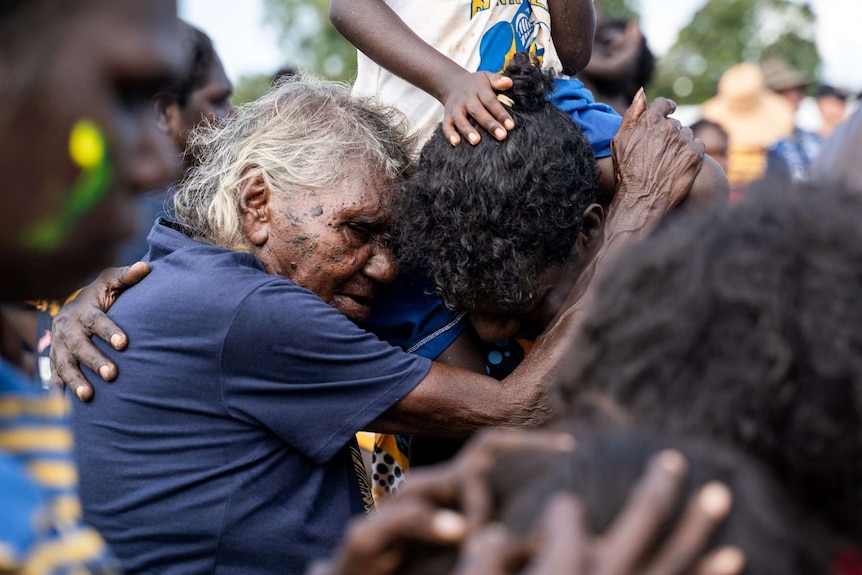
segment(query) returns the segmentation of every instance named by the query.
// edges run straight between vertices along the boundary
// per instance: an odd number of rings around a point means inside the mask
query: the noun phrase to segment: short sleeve
[[[405,396],[427,375],[432,362],[424,358],[409,354],[384,342],[360,328],[334,308],[326,304],[312,293],[284,280],[265,284],[247,296],[240,305],[225,337],[220,366],[220,383],[226,407],[233,416],[262,424],[284,441],[314,461],[325,462],[343,448],[358,430],[362,429]]]

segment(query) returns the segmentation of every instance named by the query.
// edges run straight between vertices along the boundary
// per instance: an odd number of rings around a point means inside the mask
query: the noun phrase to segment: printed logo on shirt
[[[501,72],[507,65],[516,52],[527,51],[540,62],[544,53],[544,48],[538,46],[536,42],[537,34],[537,25],[533,15],[531,3],[526,0],[520,3],[520,7],[511,21],[507,22],[499,22],[490,28],[483,36],[479,46],[480,60],[478,71],[485,71],[495,73]],[[477,6],[474,1],[474,11]],[[518,4],[517,1],[510,4]]]
[[[472,0],[471,7],[471,19],[479,12],[490,9],[493,6],[517,5],[522,3],[526,4],[530,4],[547,10],[547,1],[539,0]]]

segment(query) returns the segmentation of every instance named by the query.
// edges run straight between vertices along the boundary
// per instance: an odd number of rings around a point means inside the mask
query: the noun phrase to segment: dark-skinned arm
[[[554,46],[561,61],[563,74],[573,76],[585,68],[591,59],[596,26],[596,18],[593,0],[548,0],[548,7],[551,18],[551,30]]]
[[[577,324],[591,305],[593,279],[626,246],[648,235],[667,213],[686,199],[704,165],[704,147],[702,142],[694,139],[690,130],[668,116],[676,110],[675,102],[659,97],[648,107],[642,88],[624,116],[620,129],[611,144],[615,187],[614,196],[606,215],[604,227],[604,240],[594,256],[583,269],[569,295],[557,320],[572,316]],[[709,185],[708,179],[713,177],[716,166],[706,170],[702,185]]]
[[[485,72],[470,73],[427,43],[411,30],[392,9],[381,0],[332,0],[329,15],[333,24],[345,38],[376,63],[434,97],[444,105],[445,113],[442,128],[444,136],[454,145],[460,143],[462,133],[473,145],[480,141],[480,134],[469,122],[468,116],[472,117],[484,128],[500,140],[505,139],[507,131],[515,127],[512,118],[496,97],[496,91],[506,90],[512,86],[511,78]]]

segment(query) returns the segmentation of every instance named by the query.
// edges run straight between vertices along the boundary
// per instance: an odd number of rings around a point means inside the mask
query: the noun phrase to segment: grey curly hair
[[[189,171],[174,196],[175,220],[197,239],[238,251],[248,250],[250,246],[244,234],[239,215],[239,193],[245,181],[260,175],[273,193],[285,198],[302,189],[319,189],[333,186],[357,166],[380,171],[388,181],[397,182],[407,177],[412,165],[410,151],[413,147],[404,116],[396,110],[369,99],[351,96],[346,85],[308,76],[285,79],[259,99],[239,108],[236,114],[215,124],[205,124],[190,133],[189,144],[199,163]]]

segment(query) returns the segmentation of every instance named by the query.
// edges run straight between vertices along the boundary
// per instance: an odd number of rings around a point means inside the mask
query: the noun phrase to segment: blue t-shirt
[[[115,383],[98,385],[92,403],[75,405],[74,416],[85,517],[103,533],[129,573],[302,573],[309,559],[330,555],[351,516],[363,512],[372,500],[353,435],[406,395],[427,375],[431,362],[386,344],[360,328],[312,293],[281,277],[266,274],[257,258],[195,241],[160,221],[149,235],[151,275],[120,297],[108,314],[129,334],[129,348],[120,354],[101,346],[118,365],[119,375]]]

